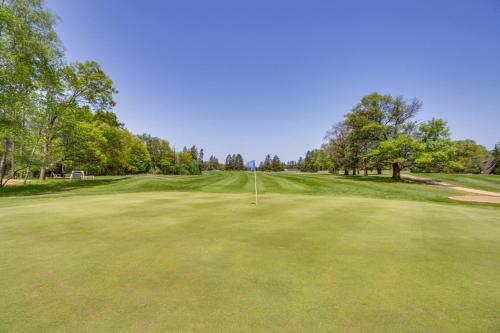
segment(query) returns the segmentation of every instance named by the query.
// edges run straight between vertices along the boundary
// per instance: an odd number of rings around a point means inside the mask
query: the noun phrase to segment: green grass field
[[[11,187],[0,191],[0,332],[264,332],[500,332],[500,205],[456,202],[447,198],[457,192],[435,186],[406,182],[394,182],[385,176],[355,177],[282,173],[259,175],[260,201],[257,207],[253,204],[253,179],[250,173],[213,173],[200,176],[163,176],[105,177],[93,181],[48,183]]]
[[[496,175],[467,174],[447,174],[425,173],[415,174],[421,177],[431,178],[444,181],[449,183],[467,187],[475,188],[488,191],[500,192],[500,176]]]

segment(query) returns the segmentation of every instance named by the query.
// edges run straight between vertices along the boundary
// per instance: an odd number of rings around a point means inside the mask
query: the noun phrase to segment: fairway
[[[0,332],[7,332],[157,332],[161,331],[234,332],[276,331],[285,332],[339,331],[350,332],[498,332],[500,324],[500,206],[458,203],[447,199],[451,191],[432,186],[407,182],[392,182],[386,177],[370,177],[364,180],[327,175],[281,174],[258,174],[262,195],[259,207],[253,205],[252,178],[250,173],[215,173],[201,176],[179,177],[151,176],[120,178],[56,194],[0,197]]]

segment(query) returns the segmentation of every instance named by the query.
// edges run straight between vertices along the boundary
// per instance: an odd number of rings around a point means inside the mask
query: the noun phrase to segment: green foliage
[[[243,158],[241,154],[234,154],[232,155],[227,155],[225,163],[225,170],[232,171],[236,171],[245,170]]]
[[[454,161],[456,161],[457,165],[453,170],[454,172],[473,173],[480,173],[482,168],[484,167],[484,160],[489,156],[487,149],[483,146],[478,144],[473,140],[462,140],[454,141],[456,152],[453,158]]]
[[[275,154],[272,160],[271,165],[272,171],[283,171],[284,169],[284,168],[278,156],[276,155]]]
[[[417,139],[422,143],[422,150],[418,157],[415,160],[414,171],[432,172],[451,172],[461,166],[459,162],[453,159],[457,152],[456,145],[450,140],[450,131],[446,121],[440,119],[432,118],[430,121],[420,124],[419,128],[416,134]]]
[[[366,155],[368,159],[373,158],[379,160],[383,160],[393,166],[393,178],[400,179],[400,171],[405,168],[412,165],[415,160],[418,159],[424,148],[423,144],[409,135],[405,134],[402,134],[397,137],[383,141]]]
[[[119,122],[117,115],[113,112],[109,111],[97,110],[94,114],[93,118],[95,121],[99,121],[108,124],[109,126],[116,127],[123,127],[124,125],[123,123]]]
[[[496,166],[494,170],[494,174],[500,175],[500,142],[496,143],[492,152],[492,155],[496,164]]]
[[[187,154],[173,152],[167,141],[146,135],[139,138],[126,130],[112,109],[115,105],[113,95],[117,93],[112,81],[96,61],[90,61],[69,63],[64,62],[64,52],[54,28],[55,18],[40,0],[4,0],[0,7],[0,85],[0,142],[2,155],[0,169],[0,186],[6,169],[7,160],[11,160],[9,168],[13,177],[20,169],[26,177],[35,173],[44,181],[47,172],[63,173],[75,169],[81,169],[90,174],[120,174],[152,172],[167,174],[200,174],[203,168],[203,158],[194,145]]]
[[[205,165],[205,169],[210,171],[214,170],[218,170],[222,169],[222,166],[220,164],[218,159],[213,155],[211,155]]]
[[[144,173],[148,171],[150,166],[151,159],[148,151],[146,147],[142,141],[138,137],[131,135],[130,140],[130,151],[126,167],[126,173],[131,174]]]
[[[170,174],[175,174],[176,171],[175,164],[176,157],[174,152],[171,148],[169,142],[160,138],[152,136],[148,134],[143,134],[139,136],[139,137],[145,144],[149,153],[151,161],[150,165],[150,169],[153,173]]]
[[[392,156],[386,155],[385,152],[394,154],[395,150],[387,149],[401,143],[400,136],[411,137],[417,124],[413,119],[423,104],[417,99],[407,101],[400,97],[395,97],[373,93],[362,98],[360,102],[345,117],[344,121],[333,126],[331,131],[327,132],[328,143],[321,148],[326,152],[330,159],[330,164],[335,172],[344,169],[344,174],[348,174],[348,170],[352,169],[354,174],[362,167],[366,176],[369,168],[375,168],[380,169],[385,166],[392,165],[394,172],[393,177],[399,178],[400,169],[408,166],[407,161],[402,153],[397,159]],[[390,161],[405,160],[404,164]],[[390,141],[390,143],[380,147],[384,141]]]
[[[306,152],[305,158],[301,161],[300,166],[300,170],[303,172],[310,172],[327,171],[331,169],[331,164],[326,151],[323,149],[314,149]]]
[[[442,119],[432,118],[430,121],[420,124],[419,129],[417,134],[419,138],[423,143],[440,141],[441,140],[449,140],[451,132],[448,126],[447,122]]]
[[[285,165],[281,162],[280,158],[276,155],[275,155],[271,158],[271,154],[267,154],[263,162],[262,161],[257,169],[261,171],[272,171],[277,172],[282,171],[285,169]]]
[[[40,88],[39,84],[50,68],[59,62],[62,52],[58,37],[53,28],[55,19],[51,12],[44,8],[42,1],[4,0],[0,6],[0,151],[2,151],[2,157],[0,161],[0,186],[2,186],[6,168],[6,163],[11,147],[16,147],[15,143],[21,141],[29,141],[22,138],[30,132],[23,126],[33,117],[40,94]],[[16,156],[18,152],[14,151],[10,155]],[[17,146],[22,150],[24,145]]]
[[[67,170],[84,170],[91,174],[100,174],[102,169],[106,166],[108,159],[106,152],[103,148],[107,145],[107,141],[104,135],[104,129],[102,125],[96,122],[89,122],[76,119],[71,122],[71,127],[68,126],[62,134],[62,149],[63,155],[62,162]]]
[[[185,175],[193,175],[202,174],[199,166],[199,161],[193,158],[193,155],[191,151],[182,151],[177,154],[176,169],[176,174]]]
[[[452,141],[450,137],[450,130],[446,121],[434,118],[417,126],[414,118],[423,104],[417,99],[406,101],[401,97],[395,97],[373,93],[362,98],[360,102],[346,115],[343,121],[333,126],[326,136],[328,142],[321,147],[329,160],[334,172],[343,171],[346,176],[351,168],[354,174],[360,168],[364,169],[366,176],[369,169],[376,169],[381,173],[382,168],[393,167],[393,178],[398,178],[402,169],[410,167],[413,171],[428,172],[456,172],[479,173],[487,156],[487,150],[471,140]],[[302,169],[314,169],[314,165],[309,167],[311,158],[306,155],[307,164]]]

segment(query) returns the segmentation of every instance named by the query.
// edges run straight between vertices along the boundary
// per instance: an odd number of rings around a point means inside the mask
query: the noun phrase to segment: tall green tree
[[[210,170],[218,170],[220,169],[219,160],[213,155],[212,154],[209,158],[209,159],[207,162],[207,169]]]
[[[48,68],[62,56],[62,49],[57,35],[54,29],[55,17],[43,5],[43,1],[31,0],[4,0],[0,5],[0,137],[1,143],[0,148],[2,152],[0,160],[0,186],[2,186],[5,174],[9,151],[15,138],[21,138],[27,134],[23,126],[25,121],[32,116],[32,112],[37,109],[32,107],[40,90],[39,81]]]
[[[412,142],[417,123],[414,119],[415,115],[419,112],[422,106],[421,100],[415,99],[408,101],[401,97],[395,97],[375,93],[363,97],[361,103],[357,105],[347,117],[346,124],[351,131],[348,136],[348,150],[354,158],[354,163],[356,163],[358,153],[362,153],[362,158],[365,162],[365,167],[368,167],[368,162],[373,159],[377,163],[390,163],[393,171],[392,177],[399,180],[401,170],[412,165],[419,151],[410,151],[414,148],[421,148],[418,143]]]
[[[385,126],[387,120],[386,116],[395,100],[389,95],[381,95],[378,93],[373,93],[363,97],[360,102],[345,116],[344,125],[347,129],[346,133],[347,149],[347,161],[351,166],[353,170],[353,174],[361,167],[364,171],[366,176],[370,165],[370,161],[367,157],[367,153],[375,147],[384,139],[387,128]]]
[[[100,121],[95,121],[93,115],[88,108],[82,108],[71,114],[71,119],[68,119],[67,124],[58,135],[58,140],[57,145],[59,146],[61,157],[58,161],[60,162],[60,172],[64,174],[67,169],[85,170],[88,173],[95,174],[99,174],[102,168],[104,168],[107,162],[107,157],[103,148],[107,144]]]
[[[72,119],[67,115],[79,108],[86,107],[93,111],[104,111],[108,110],[114,106],[113,94],[117,92],[113,85],[112,81],[95,61],[88,61],[82,63],[78,62],[73,64],[61,67],[56,66],[52,69],[53,73],[45,83],[46,90],[44,98],[44,102],[42,122],[43,144],[43,160],[44,162],[40,171],[40,180],[44,180],[46,175],[46,170],[50,163],[49,157],[51,145],[62,127],[66,125],[65,119]]]
[[[270,154],[267,154],[264,160],[262,168],[263,171],[270,171],[272,168],[272,159]]]
[[[131,174],[144,173],[149,170],[151,161],[149,153],[146,147],[140,138],[134,135],[130,134],[129,141],[130,139],[129,150],[129,155],[127,161],[126,169],[126,173]]]
[[[229,154],[228,154],[225,161],[225,170],[233,170],[234,163],[233,161],[233,157]]]
[[[244,160],[241,154],[235,154],[233,158],[234,164],[234,170],[239,170],[237,171],[245,170],[244,164]]]
[[[271,170],[274,171],[283,171],[283,167],[281,162],[278,156],[276,155],[274,155],[271,164]]]
[[[473,140],[468,139],[464,140],[458,140],[453,142],[455,149],[455,153],[452,159],[456,162],[456,166],[453,171],[455,172],[474,173],[480,173],[482,168],[483,168],[485,159],[489,156],[488,151],[484,146],[478,144]]]
[[[349,128],[342,122],[340,122],[334,125],[333,125],[331,130],[326,133],[325,139],[329,140],[325,148],[331,158],[332,167],[334,172],[337,173],[342,169],[345,176],[349,174],[349,162],[348,147],[349,143],[348,139],[349,133]]]
[[[441,119],[433,118],[432,119],[421,124],[420,125],[416,134],[417,139],[422,143],[422,150],[415,160],[415,166],[419,171],[430,172],[449,172],[461,165],[456,161],[453,158],[457,150],[450,138],[450,130],[447,124],[447,122]]]
[[[175,154],[168,141],[157,137],[153,137],[148,134],[143,134],[138,137],[145,143],[151,159],[150,171],[154,173],[169,174],[173,174],[176,172],[175,163],[176,158]]]
[[[404,168],[409,167],[414,163],[418,155],[423,149],[422,143],[407,134],[400,134],[399,136],[380,142],[380,144],[368,153],[368,158],[379,158],[384,160],[393,166],[393,172],[392,177],[395,179],[400,179],[401,174],[400,173]]]

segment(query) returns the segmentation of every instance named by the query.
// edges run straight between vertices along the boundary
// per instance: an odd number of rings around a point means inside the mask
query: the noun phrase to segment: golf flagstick
[[[255,203],[257,207],[258,204],[258,197],[257,182],[257,178],[255,164],[254,165],[254,179],[255,195]]]

